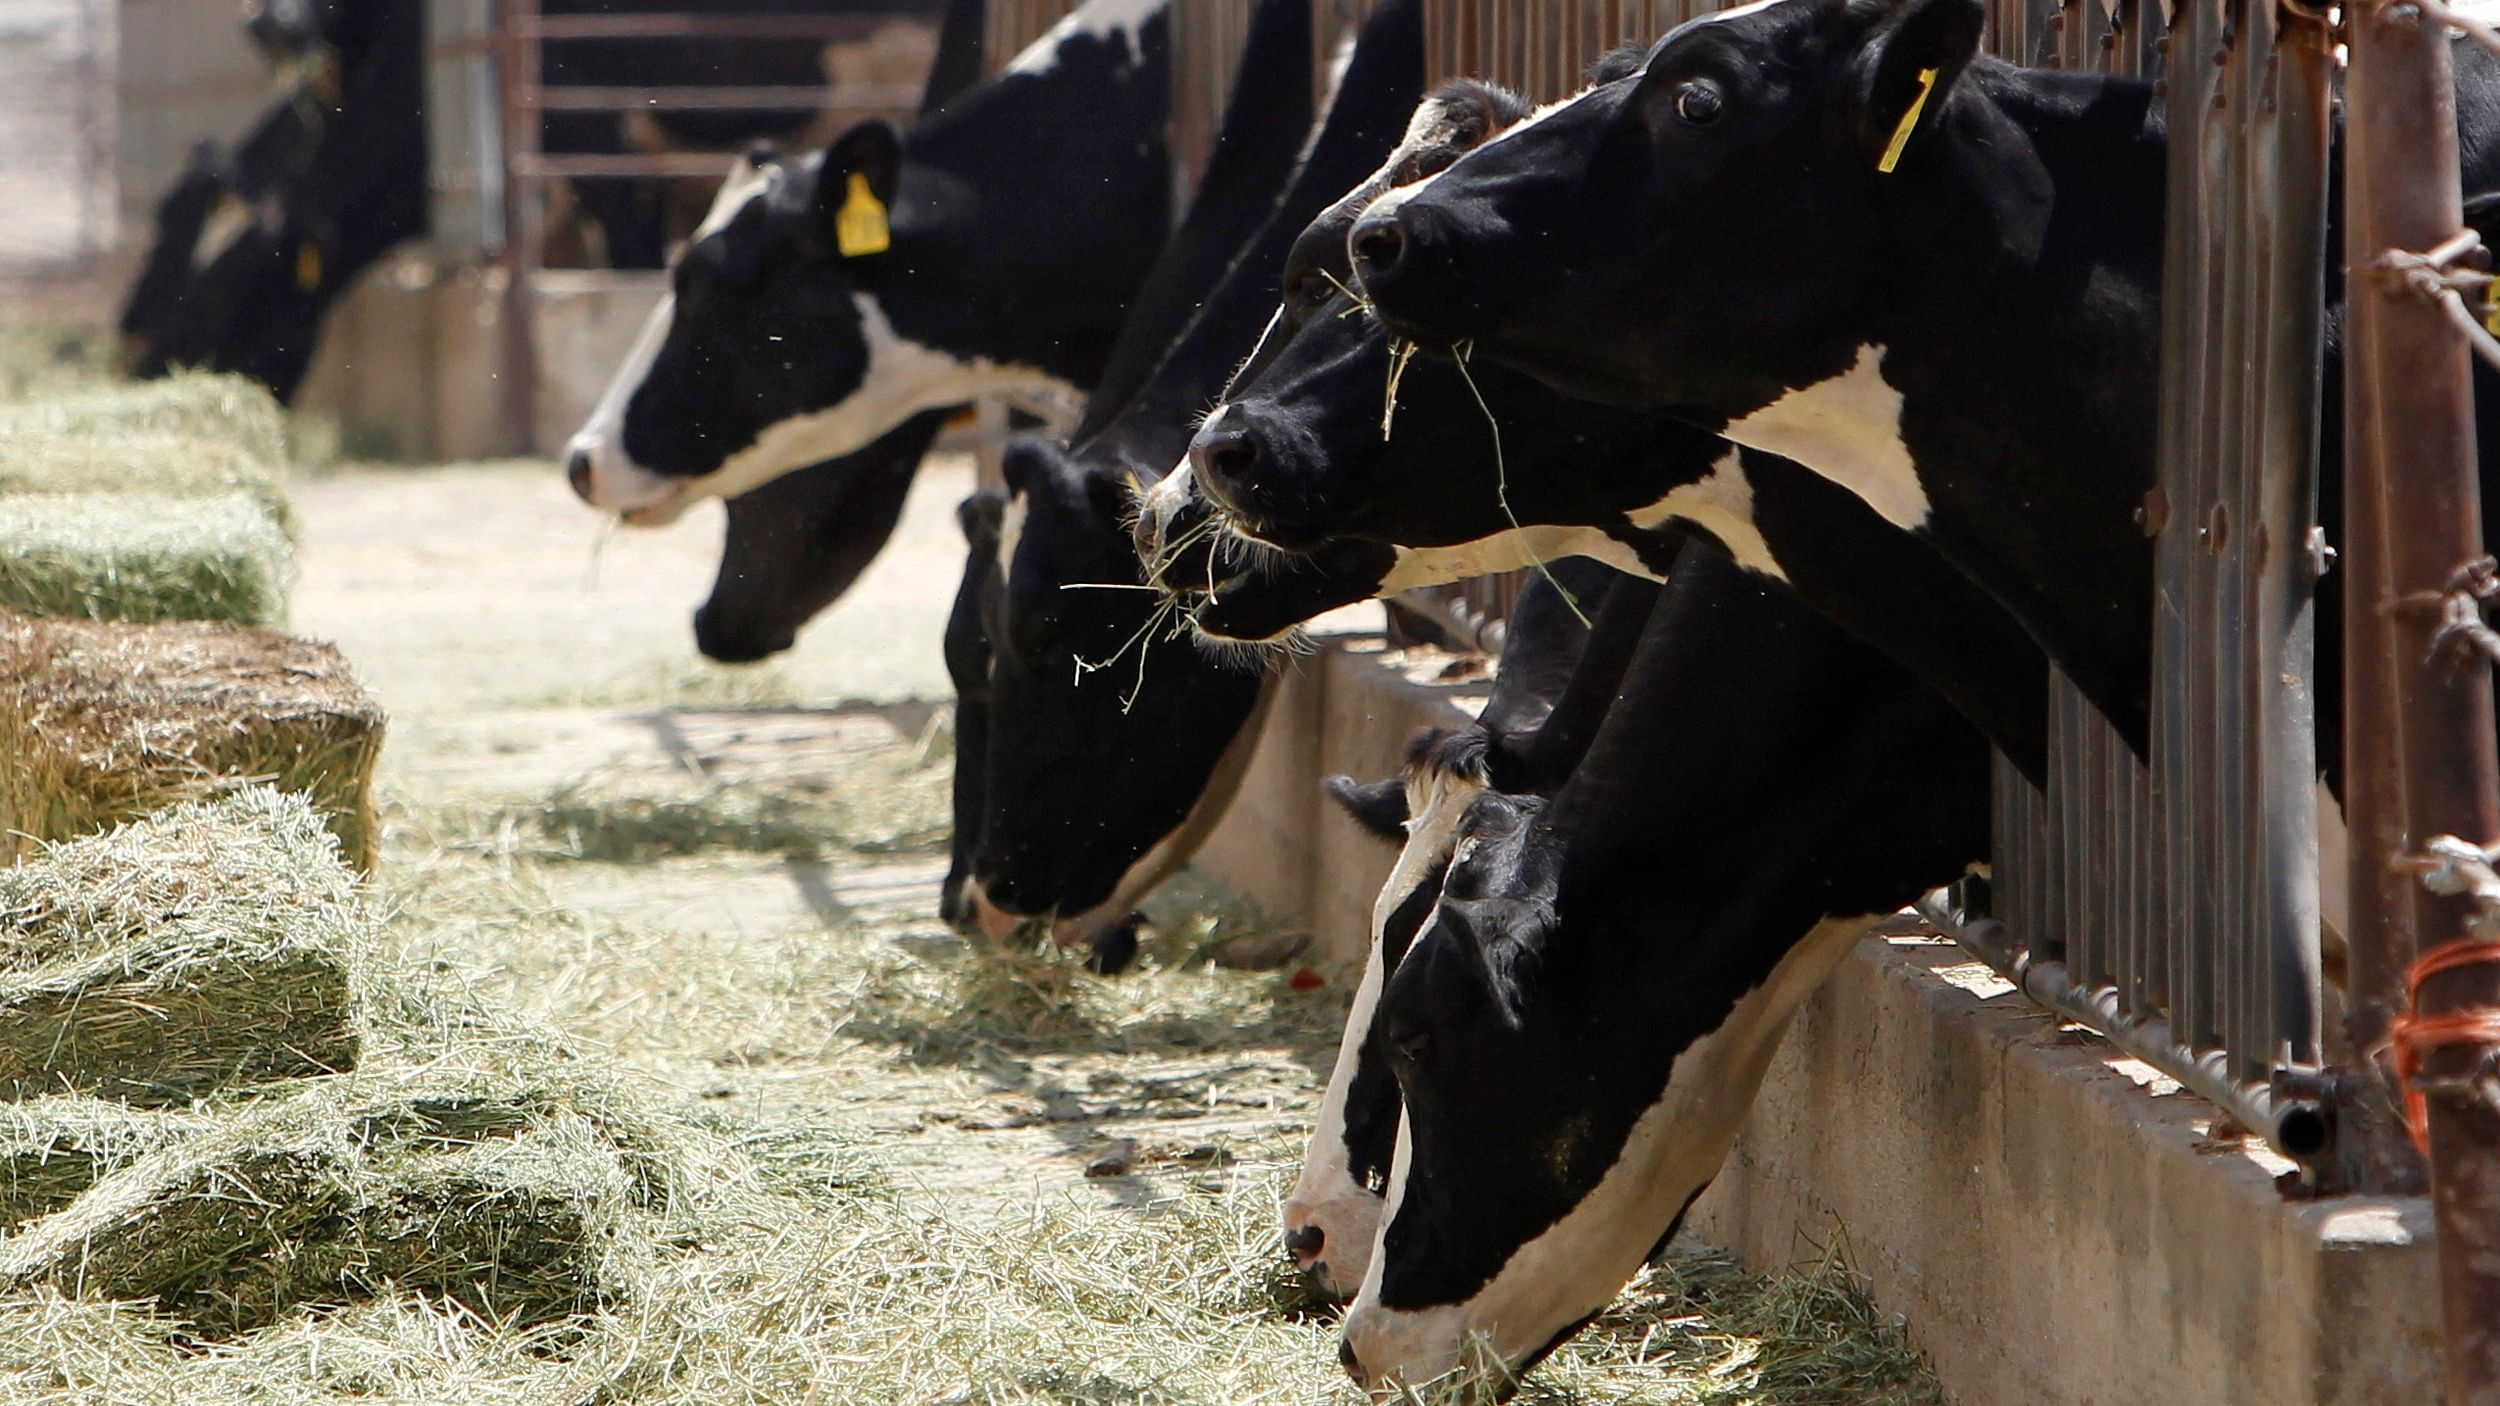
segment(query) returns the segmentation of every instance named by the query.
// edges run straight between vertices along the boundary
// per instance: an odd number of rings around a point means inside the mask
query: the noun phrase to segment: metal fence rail
[[[2212,1099],[2301,1165],[2313,1187],[2332,1180],[2320,1009],[2311,602],[2321,558],[2313,543],[2331,55],[2324,21],[2223,0],[2191,0],[2174,11],[2165,97],[2172,136],[2158,486],[2142,511],[2156,554],[2152,751],[2146,766],[2062,677],[2051,688],[2051,780],[2045,796],[1998,763],[1996,919],[1958,924],[1962,940],[2045,1004],[2098,1029]],[[1995,47],[2101,71],[2142,72],[2149,38],[2128,12],[2084,2],[2015,23],[2001,10]]]

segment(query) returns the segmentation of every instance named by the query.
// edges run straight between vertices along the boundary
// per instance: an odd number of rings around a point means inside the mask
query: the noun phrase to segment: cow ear
[[[893,127],[880,119],[856,124],[825,153],[816,196],[819,224],[845,258],[884,252],[891,240],[891,209],[898,189],[902,156],[900,140]]]
[[[1332,775],[1322,782],[1322,791],[1365,831],[1385,840],[1403,841],[1409,816],[1408,797],[1403,779],[1395,778],[1369,783],[1361,783],[1346,775]]]
[[[1870,163],[1888,173],[1920,147],[1939,122],[1951,86],[1976,54],[1984,27],[1985,9],[1979,0],[1904,0],[1874,27],[1856,63],[1855,83],[1859,114],[1857,138]]]
[[[1045,436],[1028,434],[1011,437],[1001,451],[1001,473],[1008,496],[1027,496],[1045,481],[1050,469],[1055,444]]]

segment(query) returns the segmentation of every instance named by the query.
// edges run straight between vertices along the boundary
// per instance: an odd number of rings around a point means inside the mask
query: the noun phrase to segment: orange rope
[[[2406,1126],[2417,1148],[2426,1158],[2429,1154],[2426,1098],[2415,1082],[2427,1052],[2460,1045],[2500,1046],[2500,1006],[2427,1016],[2418,1013],[2420,988],[2428,978],[2467,966],[2500,962],[2500,943],[2461,938],[2424,953],[2409,970],[2406,984],[2409,1003],[2418,1009],[2397,1014],[2390,1023],[2388,1035],[2404,1097]]]

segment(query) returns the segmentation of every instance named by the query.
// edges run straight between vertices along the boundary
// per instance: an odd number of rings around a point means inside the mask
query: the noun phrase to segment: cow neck
[[[946,297],[873,296],[900,337],[957,353],[1030,366],[1073,384],[1092,384],[1101,373],[1138,285],[1172,232],[1172,171],[1168,141],[1171,79],[1168,12],[1157,12],[1136,31],[1143,62],[1129,62],[1126,39],[1077,39],[1061,62],[1039,72],[1007,72],[958,98],[905,133],[895,224],[915,271],[945,274]],[[987,310],[977,321],[984,346],[963,346],[966,310]],[[1053,172],[1083,173],[1080,181],[1051,180]]]
[[[1177,462],[1195,431],[1198,414],[1216,398],[1275,310],[1285,258],[1304,229],[1348,189],[1377,169],[1401,135],[1408,115],[1420,100],[1423,78],[1420,28],[1402,3],[1375,15],[1357,44],[1339,99],[1332,104],[1294,179],[1134,398],[1094,441],[1077,447],[1093,460],[1097,444],[1149,478],[1158,478]]]
[[[1180,226],[1131,303],[1131,311],[1071,441],[1082,444],[1111,420],[1152,374],[1209,289],[1219,284],[1234,257],[1256,234],[1294,174],[1298,156],[1311,137],[1315,107],[1311,81],[1312,21],[1308,0],[1262,0],[1251,19],[1230,99],[1200,180]]]
[[[2025,622],[2053,657],[2131,737],[2142,739],[2148,688],[2152,547],[2134,517],[2153,484],[2165,164],[2165,138],[2149,85],[2122,80],[2015,70],[1987,61],[1973,66],[1955,105],[1989,104],[2026,137],[2055,190],[2052,215],[2036,257],[2008,256],[1985,192],[1948,186],[1936,172],[1905,188],[1886,228],[1898,241],[1876,264],[1902,276],[1869,296],[1870,343],[1881,348],[1882,379],[1901,394],[1900,431],[1928,500],[1927,535]]]

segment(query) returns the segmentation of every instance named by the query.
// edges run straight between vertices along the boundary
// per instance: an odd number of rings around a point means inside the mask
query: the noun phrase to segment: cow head
[[[2047,177],[2019,128],[1961,79],[1973,60],[1985,13],[1977,0],[1779,0],[1690,21],[1658,43],[1639,72],[1611,80],[1482,146],[1435,181],[1384,197],[1353,228],[1350,245],[1362,286],[1393,330],[1434,347],[1470,346],[1588,400],[1678,408],[1717,425],[1770,405],[1789,391],[1847,373],[1870,338],[1869,307],[1909,263],[1983,269],[2036,256],[2048,205]]]
[[[1155,594],[1138,589],[1139,571],[1126,528],[1127,480],[1081,462],[1053,442],[1029,436],[1011,444],[994,563],[970,565],[966,579],[983,574],[981,628],[988,640],[985,698],[990,730],[967,893],[974,916],[994,934],[1041,923],[1063,943],[1095,945],[1127,924],[1134,902],[1177,867],[1222,812],[1256,735],[1249,723],[1264,686],[1260,672],[1203,657]]]
[[[1610,526],[1632,538],[1670,514],[1645,510],[1678,484],[1708,476],[1727,455],[1723,443],[1643,416],[1567,402],[1517,373],[1489,364],[1414,357],[1371,318],[1353,286],[1344,238],[1362,211],[1387,192],[1427,180],[1529,113],[1521,99],[1477,82],[1441,86],[1419,108],[1403,144],[1379,172],[1322,216],[1298,239],[1287,267],[1288,297],[1258,349],[1192,443],[1186,470],[1159,483],[1140,512],[1141,551],[1164,565],[1156,579],[1169,589],[1201,595],[1192,622],[1207,638],[1268,640],[1317,613],[1358,599],[1510,569],[1596,545],[1635,570],[1639,552],[1604,537]],[[1575,535],[1519,531],[1555,523],[1599,528],[1584,541]],[[1590,476],[1591,464],[1642,463],[1644,473]],[[1394,411],[1385,391],[1399,367]]]
[[[1486,734],[1472,729],[1420,733],[1410,746],[1402,781],[1388,792],[1335,779],[1329,794],[1368,830],[1403,841],[1399,856],[1374,905],[1370,951],[1301,1170],[1283,1208],[1284,1244],[1313,1287],[1329,1297],[1350,1298],[1365,1277],[1378,1227],[1402,1105],[1386,1046],[1377,1034],[1374,1016],[1383,987],[1440,897],[1445,866],[1466,806],[1490,784],[1494,753]],[[1393,809],[1398,823],[1384,831],[1378,824]]]
[[[1093,0],[1004,72],[912,129],[908,142],[883,121],[864,122],[803,163],[755,153],[733,173],[672,271],[672,287],[566,454],[568,479],[586,502],[638,522],[667,521],[698,497],[736,495],[811,463],[853,452],[917,411],[1007,392],[1066,395],[1098,374],[1131,297],[1170,229],[1170,181],[1162,130],[1169,103],[1165,0]]]
[[[836,601],[872,562],[894,531],[920,462],[948,416],[946,411],[924,412],[856,454],[808,468],[729,500],[722,558],[711,593],[693,617],[697,646],[705,656],[724,663],[754,663],[793,646],[799,628]]]
[[[1928,690],[1778,592],[1714,556],[1679,557],[1603,730],[1572,780],[1547,800],[1492,790],[1473,799],[1457,830],[1439,904],[1382,992],[1374,1022],[1406,1103],[1379,1239],[1344,1333],[1347,1366],[1375,1391],[1418,1385],[1455,1369],[1478,1337],[1513,1379],[1604,1306],[1666,1237],[1722,1161],[1790,1015],[1868,923],[1985,854],[1987,752],[1976,733]]]
[[[159,205],[156,238],[119,322],[124,370],[135,377],[153,378],[186,368],[236,373],[262,382],[281,402],[290,401],[309,368],[327,299],[336,287],[335,261],[327,232],[297,223],[279,194],[249,200],[236,192],[227,170],[204,148]]]

